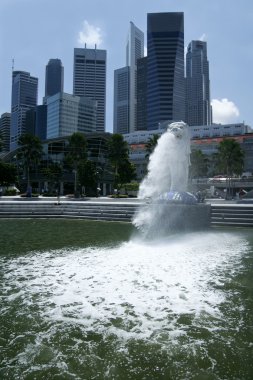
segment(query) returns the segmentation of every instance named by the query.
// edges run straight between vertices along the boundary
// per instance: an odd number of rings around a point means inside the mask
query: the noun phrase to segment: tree
[[[233,139],[225,139],[219,144],[217,154],[217,166],[218,170],[230,177],[234,174],[241,174],[243,170],[244,162],[244,153],[239,143]]]
[[[17,179],[17,171],[15,165],[2,162],[1,160],[0,162],[0,184],[4,186],[8,186],[15,183]]]
[[[43,150],[42,146],[41,141],[38,137],[28,133],[27,133],[20,136],[18,142],[19,148],[17,156],[23,161],[23,165],[26,171],[27,179],[27,192],[30,192],[30,170],[32,166],[38,164],[38,163],[42,156],[42,150]]]
[[[78,176],[80,184],[85,187],[85,191],[86,195],[94,196],[97,192],[98,172],[97,170],[96,163],[92,161],[88,160],[89,161],[81,161],[83,162],[79,165],[78,172]]]
[[[225,139],[219,144],[217,154],[216,156],[217,160],[217,169],[221,172],[226,174],[228,183],[228,194],[230,194],[231,186],[231,178],[234,173],[238,175],[242,173],[244,164],[244,153],[239,143],[233,139]]]
[[[61,165],[57,163],[51,163],[53,162],[49,163],[48,167],[42,169],[42,173],[46,179],[49,183],[49,187],[48,189],[49,193],[52,193],[54,185],[60,186],[59,185],[60,180],[62,177],[63,171]]]
[[[119,183],[122,185],[132,181],[132,180],[136,178],[136,169],[134,164],[133,164],[128,160],[124,160],[119,166]]]
[[[191,152],[190,159],[191,163],[189,169],[189,177],[192,178],[198,177],[202,177],[206,176],[208,171],[209,163],[208,157],[204,154],[203,154],[201,150],[194,150]]]
[[[114,181],[114,185],[117,186],[119,182],[119,171],[120,165],[121,165],[126,161],[128,161],[128,152],[129,150],[128,145],[126,141],[124,141],[123,136],[120,134],[113,134],[107,143],[108,151],[108,157],[111,164],[114,170],[114,174],[115,178]]]
[[[145,146],[146,153],[145,157],[148,158],[149,158],[149,157],[153,152],[158,142],[160,136],[158,134],[154,134],[153,136],[149,138]]]
[[[75,196],[78,196],[78,193],[77,188],[79,180],[78,179],[78,169],[81,164],[86,161],[87,157],[87,144],[85,136],[82,133],[78,132],[74,132],[68,139],[69,144],[68,144],[66,152],[66,156],[65,159],[67,164],[73,171],[75,176],[74,185],[74,190]]]

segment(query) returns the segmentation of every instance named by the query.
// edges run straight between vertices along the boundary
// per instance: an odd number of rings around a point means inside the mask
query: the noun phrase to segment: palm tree
[[[158,140],[160,136],[158,134],[154,134],[153,136],[149,138],[145,146],[146,153],[145,157],[148,158],[149,158],[149,157],[153,152],[157,144]]]
[[[198,177],[202,177],[207,175],[209,162],[207,155],[204,154],[201,150],[197,149],[198,150],[193,150],[191,153],[190,159],[191,163],[189,169],[189,177],[191,178]]]
[[[73,171],[75,176],[74,185],[74,192],[75,196],[78,196],[77,190],[78,178],[78,169],[81,164],[86,161],[87,157],[87,144],[85,136],[82,133],[78,132],[74,132],[68,139],[69,143],[67,147],[66,156],[66,162],[68,166],[72,168]]]
[[[119,168],[122,163],[128,160],[128,154],[129,150],[128,145],[126,141],[124,141],[123,136],[120,134],[113,134],[107,143],[108,151],[108,157],[111,164],[114,169],[115,181],[115,185],[117,185],[119,180]]]
[[[231,178],[233,174],[241,174],[243,170],[244,162],[244,153],[240,145],[236,140],[232,139],[225,139],[220,143],[218,147],[217,158],[217,167],[219,171],[224,173],[227,177],[228,181],[228,193],[230,193],[231,185]]]
[[[38,163],[42,156],[42,150],[43,150],[41,141],[38,137],[28,133],[27,133],[20,136],[18,142],[19,147],[18,154],[18,158],[22,160],[23,161],[23,165],[26,171],[27,179],[27,194],[31,195],[30,174],[30,170],[33,165]]]

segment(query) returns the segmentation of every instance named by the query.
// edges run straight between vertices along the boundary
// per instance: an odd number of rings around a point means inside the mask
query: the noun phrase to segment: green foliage
[[[136,174],[135,165],[131,163],[128,159],[126,159],[119,164],[118,175],[118,183],[123,184],[123,183],[127,183],[136,178]]]
[[[68,167],[73,170],[75,174],[75,178],[74,187],[75,196],[77,196],[77,187],[79,183],[79,179],[78,177],[80,170],[79,168],[84,164],[87,158],[87,144],[85,136],[81,133],[80,132],[76,132],[71,135],[68,140],[69,142],[66,151],[65,161]]]
[[[63,173],[63,171],[61,165],[57,163],[49,163],[48,167],[42,169],[41,171],[46,180],[49,182],[49,192],[52,192],[52,189],[54,185],[58,185],[62,177]]]
[[[201,150],[193,150],[191,153],[190,159],[191,163],[189,169],[189,177],[192,178],[208,176],[207,175],[209,167],[209,161],[207,155],[203,154]]]
[[[6,191],[5,189],[4,195],[7,196],[15,196],[17,193],[18,192],[14,189],[7,189]]]
[[[149,158],[149,157],[153,152],[158,142],[160,136],[158,134],[154,134],[153,136],[149,138],[145,146],[146,154],[145,158]]]
[[[225,139],[220,143],[218,147],[218,151],[216,156],[217,162],[216,166],[218,171],[225,174],[230,177],[234,174],[240,174],[243,172],[244,160],[244,153],[239,143],[233,139]]]
[[[119,167],[125,160],[128,160],[128,145],[126,141],[124,141],[123,136],[120,134],[113,134],[107,143],[108,151],[108,157],[113,167],[115,172],[115,176],[117,176]]]
[[[87,158],[87,144],[85,136],[82,133],[78,132],[74,132],[68,139],[69,144],[66,148],[66,161],[69,166],[73,169],[77,170],[78,168],[79,163]]]
[[[82,161],[78,169],[78,175],[79,181],[81,186],[85,186],[86,194],[87,195],[95,195],[96,193],[97,184],[98,180],[98,174],[97,170],[96,165],[93,161]]]
[[[0,162],[0,184],[4,186],[8,186],[15,183],[17,180],[17,172],[16,168],[13,164],[5,163],[1,161]]]
[[[132,182],[128,183],[125,183],[123,186],[126,191],[138,191],[139,189],[139,183],[137,182]]]
[[[19,148],[18,152],[17,157],[22,160],[24,168],[26,169],[27,177],[27,187],[31,186],[30,185],[30,170],[32,166],[38,164],[42,156],[42,144],[39,138],[28,133],[21,135],[18,141]]]
[[[113,134],[107,144],[108,148],[108,157],[114,170],[114,186],[117,187],[121,183],[130,181],[135,178],[135,170],[134,165],[130,163],[129,158],[129,151],[127,142],[123,138],[122,134]]]

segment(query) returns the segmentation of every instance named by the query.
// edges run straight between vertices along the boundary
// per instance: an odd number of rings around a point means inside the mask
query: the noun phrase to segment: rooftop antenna
[[[14,58],[12,58],[12,73],[14,70]]]
[[[86,48],[86,42],[85,44],[85,50]]]

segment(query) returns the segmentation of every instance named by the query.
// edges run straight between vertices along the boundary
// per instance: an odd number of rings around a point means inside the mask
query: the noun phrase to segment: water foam
[[[152,243],[146,243],[137,240],[129,242],[115,248],[100,249],[94,248],[76,250],[38,253],[13,260],[5,265],[5,309],[18,300],[23,307],[31,307],[35,305],[47,319],[57,322],[76,324],[100,333],[114,334],[125,339],[136,338],[151,339],[155,332],[167,331],[173,338],[175,334],[175,325],[180,315],[189,314],[198,319],[203,313],[220,318],[219,304],[224,301],[225,294],[218,286],[224,282],[227,274],[240,268],[234,264],[241,258],[238,252],[242,251],[243,242],[240,238],[226,234],[209,234],[190,234]]]

